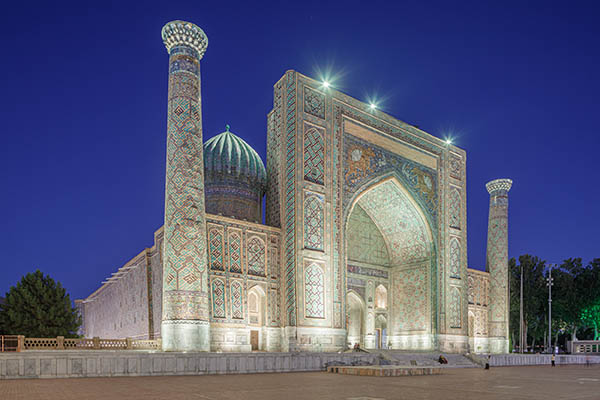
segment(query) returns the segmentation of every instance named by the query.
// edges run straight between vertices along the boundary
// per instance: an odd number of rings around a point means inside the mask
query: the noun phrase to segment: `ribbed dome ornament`
[[[213,137],[204,143],[204,157],[205,169],[207,173],[223,173],[232,175],[251,179],[264,188],[266,184],[266,170],[262,161],[258,154],[251,146],[238,136],[230,131],[230,125],[226,125],[226,130],[220,134]]]
[[[208,39],[203,30],[196,25],[189,22],[178,20],[167,23],[163,28],[161,33],[164,45],[165,45],[169,53],[173,47],[180,45],[185,45],[193,48],[198,51],[200,60],[203,56],[208,46]]]

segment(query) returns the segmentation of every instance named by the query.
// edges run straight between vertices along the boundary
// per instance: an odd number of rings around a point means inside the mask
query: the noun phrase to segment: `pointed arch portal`
[[[423,212],[410,194],[397,179],[391,177],[370,186],[357,196],[351,205],[345,225],[347,278],[347,303],[348,343],[354,343],[359,334],[361,344],[368,348],[387,347],[402,349],[432,349],[435,318],[435,308],[432,301],[434,292],[433,287],[435,259],[435,248],[431,229]],[[386,308],[381,307],[381,287],[386,290]],[[385,329],[387,343],[382,343],[382,330]],[[361,312],[357,311],[361,301],[365,302]]]

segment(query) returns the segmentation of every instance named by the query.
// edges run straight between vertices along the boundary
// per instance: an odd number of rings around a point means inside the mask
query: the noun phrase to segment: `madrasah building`
[[[169,54],[169,72],[165,211],[164,225],[155,232],[154,243],[124,265],[86,299],[76,301],[83,318],[81,332],[85,337],[161,339],[163,351],[338,351],[358,343],[361,347],[454,352],[508,352],[508,270],[507,239],[508,195],[512,182],[507,179],[494,180],[485,185],[490,195],[486,272],[467,268],[466,151],[297,72],[290,69],[274,85],[273,109],[267,114],[267,144],[266,167],[257,152],[228,128],[204,142],[202,129],[200,64],[209,40],[201,29],[190,22],[172,21],[162,28],[162,38]]]

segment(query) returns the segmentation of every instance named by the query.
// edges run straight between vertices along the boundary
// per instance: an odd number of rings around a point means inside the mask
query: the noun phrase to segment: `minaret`
[[[204,175],[200,81],[200,61],[208,45],[208,40],[203,30],[191,23],[182,21],[171,21],[162,28],[162,39],[169,53],[169,72],[165,212],[164,230],[162,319],[161,330],[163,351],[210,351],[209,327],[207,253],[204,187]]]
[[[490,275],[489,304],[489,341],[491,353],[507,353],[509,333],[508,328],[509,313],[508,260],[508,193],[512,185],[512,179],[496,179],[486,184],[486,188],[490,195],[487,247],[486,270]]]

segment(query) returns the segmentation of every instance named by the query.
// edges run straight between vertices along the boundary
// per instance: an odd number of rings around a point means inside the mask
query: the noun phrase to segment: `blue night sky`
[[[266,159],[266,116],[272,106],[272,86],[288,68],[316,78],[325,71],[333,74],[335,88],[361,100],[376,98],[382,110],[439,137],[452,136],[455,144],[468,151],[468,266],[484,268],[489,197],[483,185],[491,179],[509,177],[515,181],[510,193],[509,256],[531,253],[554,263],[570,257],[581,257],[586,261],[598,256],[600,209],[598,205],[600,190],[597,155],[600,142],[598,128],[600,81],[600,41],[599,6],[593,2],[446,2],[306,1],[265,3],[216,1],[120,2],[12,2],[3,6],[0,111],[2,126],[0,166],[2,177],[0,251],[2,255],[1,295],[25,273],[38,268],[62,282],[74,298],[85,297],[128,260],[153,243],[153,232],[163,224],[168,55],[159,35],[163,24],[175,18],[197,23],[208,34],[209,46],[202,63],[202,103],[205,140],[223,131],[226,123]]]

